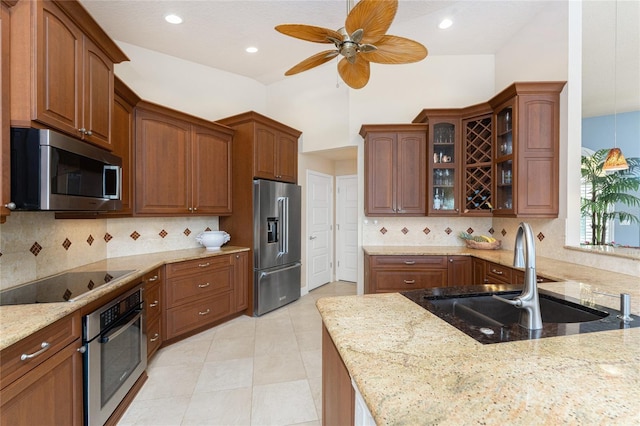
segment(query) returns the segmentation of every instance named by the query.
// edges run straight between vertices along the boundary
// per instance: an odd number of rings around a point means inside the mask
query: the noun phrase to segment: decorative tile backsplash
[[[189,248],[200,247],[194,238],[201,232],[208,229],[218,229],[218,217],[142,218],[96,219],[78,220],[56,220],[53,212],[13,212],[7,219],[6,223],[0,226],[0,290],[107,258]]]

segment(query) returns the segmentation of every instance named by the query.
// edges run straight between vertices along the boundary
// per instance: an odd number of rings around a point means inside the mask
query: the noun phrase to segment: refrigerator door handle
[[[279,211],[281,227],[280,232],[281,232],[280,239],[280,255],[288,254],[289,248],[289,240],[288,242],[289,234],[289,197],[278,197]]]
[[[279,273],[284,271],[297,268],[301,266],[301,263],[298,262],[294,264],[284,268],[279,269],[275,271],[267,272],[262,272],[260,275],[260,279],[264,278],[270,275],[275,273]]]

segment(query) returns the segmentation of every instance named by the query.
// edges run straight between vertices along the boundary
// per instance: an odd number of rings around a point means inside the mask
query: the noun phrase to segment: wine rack
[[[478,118],[463,120],[465,147],[465,168],[464,213],[470,214],[487,215],[491,214],[493,200],[491,191],[492,185],[492,120],[491,113]]]

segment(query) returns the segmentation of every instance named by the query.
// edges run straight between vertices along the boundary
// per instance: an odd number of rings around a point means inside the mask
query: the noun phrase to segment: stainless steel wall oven
[[[85,425],[103,425],[111,415],[144,371],[147,364],[146,334],[143,327],[143,288],[139,286],[112,301],[103,307],[84,317],[83,322],[84,358],[85,402]]]

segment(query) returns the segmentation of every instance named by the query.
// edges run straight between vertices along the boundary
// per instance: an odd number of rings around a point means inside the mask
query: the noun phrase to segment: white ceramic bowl
[[[230,240],[230,235],[224,231],[204,231],[196,236],[196,241],[202,245],[206,247],[207,250],[219,250],[222,245],[226,243]]]

